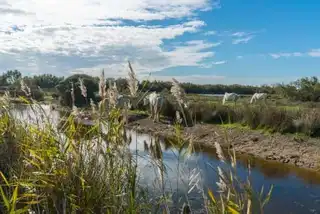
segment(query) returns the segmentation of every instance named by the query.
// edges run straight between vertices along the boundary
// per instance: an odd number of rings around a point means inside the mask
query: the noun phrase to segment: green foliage
[[[274,88],[276,88],[276,92],[290,99],[294,100],[298,100],[306,102],[307,101],[311,101],[316,102],[320,101],[320,82],[317,77],[313,77],[309,78],[302,78],[298,80],[287,85],[278,85]]]
[[[52,93],[51,96],[53,99],[58,99],[59,98],[59,94],[57,93]]]
[[[17,82],[22,76],[22,74],[17,70],[8,70],[8,71],[4,73],[1,77],[1,83],[5,85],[8,85],[17,83]]]
[[[97,79],[94,78],[90,76],[82,74],[77,74],[69,77],[65,79],[58,84],[56,88],[57,88],[60,98],[60,104],[64,106],[72,106],[71,89],[71,83],[74,83],[75,105],[79,107],[89,105],[90,98],[94,101],[98,100],[97,99],[94,93],[98,91],[98,86]],[[81,93],[81,91],[79,87],[79,78],[83,79],[84,85],[86,86],[87,90],[87,98],[84,98]]]
[[[51,74],[43,74],[41,75],[37,75],[32,77],[34,84],[38,86],[43,89],[49,89],[54,88],[65,78],[63,77],[58,77]]]
[[[239,85],[237,84],[231,85],[213,84],[201,85],[190,83],[182,83],[180,84],[183,89],[184,89],[186,93],[199,94],[223,94],[226,92],[233,92],[241,94],[252,94],[256,92],[264,92],[273,93],[272,87],[268,86],[256,87],[257,86]],[[145,80],[141,82],[140,87],[142,90],[142,85],[145,85],[144,90],[147,90],[160,92],[165,89],[170,90],[171,86],[172,86],[171,82],[157,81],[153,81],[153,82]]]

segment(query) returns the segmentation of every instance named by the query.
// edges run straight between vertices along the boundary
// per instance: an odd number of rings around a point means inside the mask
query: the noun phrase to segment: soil
[[[272,160],[305,168],[318,170],[320,167],[320,138],[297,137],[296,135],[284,135],[277,133],[267,133],[260,130],[253,130],[236,127],[224,127],[220,125],[204,124],[197,124],[192,127],[184,127],[182,133],[184,139],[193,141],[191,142],[208,147],[214,147],[214,142],[219,142],[222,147],[227,147],[232,145],[237,153],[249,154],[250,155],[268,160]],[[144,115],[131,115],[127,127],[136,130],[137,132],[153,134],[165,137],[173,137],[175,132],[174,127],[171,122],[167,120],[163,120],[160,122],[155,122]]]

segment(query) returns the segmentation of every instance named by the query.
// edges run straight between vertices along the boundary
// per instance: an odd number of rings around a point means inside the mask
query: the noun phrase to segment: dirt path
[[[236,151],[240,153],[245,153],[268,160],[273,160],[298,166],[303,168],[316,169],[320,169],[320,139],[313,138],[297,139],[292,135],[282,135],[278,133],[272,134],[267,134],[260,131],[230,127],[228,128],[216,125],[206,124],[198,124],[193,127],[187,127],[183,129],[183,135],[184,139],[190,139],[195,143],[205,146],[213,147],[216,141],[225,147],[231,144],[227,142],[232,142]],[[174,135],[174,127],[167,121],[160,123],[155,123],[151,120],[145,117],[132,115],[130,122],[127,126],[139,132],[146,133],[151,133],[166,137],[170,137]],[[226,141],[226,133],[228,137]]]

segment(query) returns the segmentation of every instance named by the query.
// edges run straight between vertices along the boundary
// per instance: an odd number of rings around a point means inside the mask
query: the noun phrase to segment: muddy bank
[[[184,139],[191,140],[200,146],[207,147],[214,147],[214,142],[216,141],[220,143],[223,147],[227,147],[232,142],[236,151],[239,153],[243,153],[268,160],[272,160],[294,165],[299,167],[313,169],[317,170],[320,169],[320,138],[308,138],[306,137],[300,138],[293,135],[282,135],[278,133],[271,134],[256,130],[243,129],[238,127],[223,127],[218,125],[204,124],[198,124],[192,127],[185,127],[182,132]],[[128,127],[142,133],[150,133],[165,137],[170,137],[174,136],[174,128],[169,121],[163,121],[160,123],[155,123],[145,116],[137,115],[131,115],[129,122]]]

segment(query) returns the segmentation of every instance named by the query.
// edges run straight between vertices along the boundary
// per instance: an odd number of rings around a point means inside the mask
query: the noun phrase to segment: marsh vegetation
[[[126,115],[124,110],[116,108],[116,88],[107,88],[103,72],[98,86],[100,98],[98,105],[91,102],[92,123],[88,124],[81,123],[81,111],[76,106],[75,86],[71,84],[72,113],[67,116],[63,117],[64,124],[57,126],[58,118],[52,118],[51,108],[47,111],[32,98],[32,91],[25,83],[21,81],[21,90],[25,92],[25,97],[19,98],[28,105],[31,113],[20,118],[12,112],[13,107],[10,101],[10,94],[6,93],[2,98],[0,124],[2,153],[1,158],[1,185],[0,190],[2,199],[1,208],[2,212],[13,213],[132,213],[162,212],[169,213],[170,211],[187,213],[194,212],[187,194],[177,197],[175,201],[185,201],[179,208],[173,201],[172,195],[179,190],[179,183],[169,191],[164,188],[164,179],[165,169],[161,161],[161,155],[159,143],[151,144],[148,149],[158,171],[157,180],[159,184],[157,191],[149,192],[138,183],[137,164],[137,155],[130,153],[128,149],[129,143],[124,125]],[[236,177],[236,154],[230,150],[231,166],[212,168],[217,171],[218,179],[216,191],[199,186],[200,175],[195,167],[189,178],[189,188],[187,192],[191,192],[195,188],[202,193],[197,200],[202,201],[201,212],[212,213],[250,213],[263,212],[264,207],[270,198],[272,188],[265,194],[255,194],[249,179],[241,180]],[[178,121],[175,125],[177,134],[175,143],[181,148],[187,147],[187,151],[192,152],[193,147],[191,142],[186,142],[178,135],[181,126]],[[221,162],[225,163],[226,159],[219,144],[215,145]],[[82,96],[87,99],[87,88],[80,80],[80,88]],[[178,152],[178,167],[184,160],[185,155]],[[178,181],[182,175],[178,169],[177,174]],[[130,95],[134,96],[136,92],[133,88]],[[133,75],[130,81],[136,81]]]
[[[215,186],[206,187],[199,184],[202,176],[196,164],[188,176],[187,191],[181,194],[178,182],[168,190],[165,186],[166,168],[161,160],[163,159],[159,141],[145,146],[158,173],[156,179],[157,188],[146,188],[139,182],[138,169],[138,154],[129,151],[128,146],[132,144],[126,133],[125,125],[128,121],[128,114],[133,111],[148,112],[148,107],[141,102],[149,91],[146,82],[139,84],[129,62],[130,70],[125,89],[132,105],[132,110],[127,104],[119,108],[118,99],[121,92],[118,86],[104,77],[103,73],[99,79],[84,75],[72,76],[59,82],[54,99],[59,97],[59,104],[68,107],[67,114],[52,122],[52,113],[45,111],[36,99],[35,93],[29,82],[20,79],[19,94],[15,91],[5,92],[1,100],[1,113],[0,124],[2,153],[1,158],[1,194],[2,200],[1,211],[11,213],[22,213],[26,212],[43,213],[113,213],[181,212],[186,213],[263,213],[264,207],[271,197],[272,187],[267,190],[253,188],[249,177],[239,178],[237,174],[237,160],[235,150],[226,136],[228,148],[225,153],[218,142],[212,142],[222,166],[210,167],[217,175],[217,182]],[[183,138],[182,131],[185,126],[190,127],[200,122],[219,124],[239,124],[255,129],[266,129],[283,133],[300,132],[313,137],[319,136],[320,115],[317,108],[286,109],[271,105],[249,105],[245,102],[235,105],[223,105],[210,98],[187,95],[180,83],[174,80],[170,92],[165,90],[159,94],[166,99],[159,110],[163,118],[169,119],[175,131],[174,143],[178,151],[176,155],[178,168],[176,176],[177,181],[182,180],[185,174],[181,173],[183,165],[195,148],[192,142]],[[12,113],[14,99],[30,106],[31,115],[21,120]],[[188,194],[195,190],[198,192],[196,200],[200,206],[194,206]],[[43,89],[38,88],[34,90],[44,95]],[[87,124],[82,121],[91,120]]]

